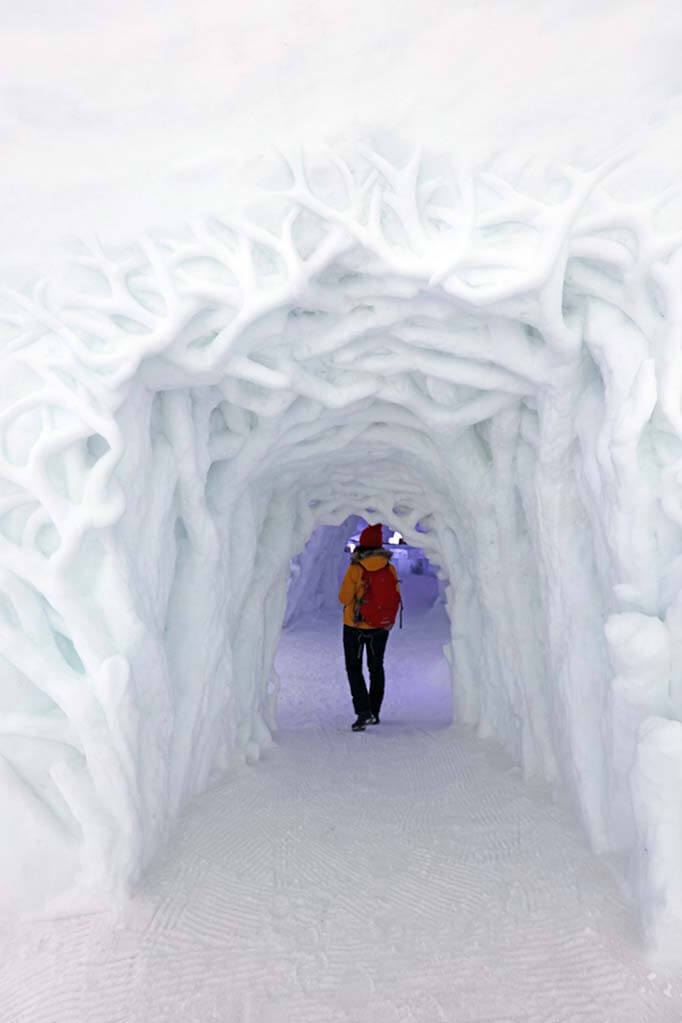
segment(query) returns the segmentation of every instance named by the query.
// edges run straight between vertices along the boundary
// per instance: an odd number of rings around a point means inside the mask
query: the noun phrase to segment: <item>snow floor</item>
[[[499,749],[449,724],[449,683],[440,650],[448,626],[441,606],[416,614],[409,611],[404,631],[392,633],[387,654],[388,680],[383,723],[363,734],[353,734],[337,616],[283,633],[277,662],[282,681],[278,742],[256,768],[245,768],[199,799],[181,821],[170,847],[117,923],[105,914],[23,924],[18,934],[6,930],[0,950],[0,1019],[5,1023],[308,1023],[438,1023],[678,1023],[682,1018],[682,977],[667,977],[645,964],[632,914],[605,865],[591,855],[571,811],[529,787]]]

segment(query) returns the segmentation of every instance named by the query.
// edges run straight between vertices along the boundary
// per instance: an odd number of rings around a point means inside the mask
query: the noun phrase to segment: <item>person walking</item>
[[[356,719],[352,726],[352,731],[364,731],[367,725],[378,725],[385,686],[384,658],[389,632],[402,605],[398,576],[395,568],[390,562],[392,552],[382,547],[382,525],[379,523],[365,527],[359,538],[359,544],[351,554],[351,561],[340,588],[339,600],[343,607],[343,641],[345,662]],[[367,652],[367,661],[370,683],[368,692],[363,674],[362,659],[363,646]]]

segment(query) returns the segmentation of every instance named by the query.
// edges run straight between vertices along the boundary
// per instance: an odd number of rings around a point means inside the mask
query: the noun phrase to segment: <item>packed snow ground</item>
[[[634,920],[605,866],[592,855],[571,812],[523,783],[518,772],[497,748],[450,724],[451,701],[448,669],[439,651],[449,632],[442,604],[425,609],[435,595],[433,577],[411,576],[404,587],[408,624],[391,636],[387,657],[387,694],[381,726],[359,735],[350,732],[351,710],[343,668],[337,615],[301,624],[283,634],[276,662],[282,681],[279,740],[256,768],[239,772],[197,800],[181,821],[172,844],[117,923],[104,914],[28,924],[6,937],[0,956],[0,1019],[5,1023],[435,1023],[678,1023],[682,1015],[682,977],[668,977],[645,966]]]

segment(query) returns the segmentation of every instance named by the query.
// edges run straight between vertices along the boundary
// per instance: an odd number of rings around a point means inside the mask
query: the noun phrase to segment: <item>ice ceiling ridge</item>
[[[682,828],[672,779],[682,773],[682,372],[682,240],[679,193],[619,199],[613,162],[590,172],[567,166],[525,186],[416,152],[400,165],[377,153],[304,152],[284,160],[269,187],[230,216],[208,217],[173,238],[146,238],[125,248],[81,243],[67,267],[37,285],[32,295],[3,292],[0,415],[0,762],[6,813],[20,821],[17,847],[2,854],[9,902],[22,902],[39,835],[54,863],[42,896],[64,891],[117,892],[136,881],[185,803],[236,762],[257,759],[275,727],[276,678],[270,670],[285,609],[289,563],[317,525],[364,513],[393,523],[424,546],[448,583],[454,704],[458,718],[502,742],[527,772],[561,786],[575,802],[594,848],[628,853],[646,934],[663,950],[682,927]],[[253,619],[264,623],[256,643],[248,630]]]

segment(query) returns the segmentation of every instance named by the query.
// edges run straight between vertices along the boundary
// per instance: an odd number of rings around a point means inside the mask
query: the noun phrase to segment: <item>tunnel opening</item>
[[[362,529],[370,523],[361,515],[351,515],[337,526],[321,525],[316,528],[301,552],[292,559],[285,616],[273,667],[278,694],[275,719],[277,741],[285,731],[311,726],[347,729],[354,714],[342,647],[342,608],[339,602],[339,589]],[[390,551],[399,578],[404,609],[402,627],[399,618],[390,633],[385,654],[386,694],[383,703],[382,722],[390,732],[418,727],[434,730],[446,728],[453,722],[452,677],[442,649],[450,640],[450,624],[447,612],[443,579],[420,546],[406,541],[400,531],[384,525],[384,547]],[[307,659],[314,660],[311,683],[304,676]],[[363,659],[364,680],[368,683],[366,655]]]
[[[3,312],[2,466],[0,476],[0,634],[5,679],[0,736],[6,818],[24,821],[16,848],[6,852],[7,895],[20,903],[47,847],[59,868],[31,898],[54,894],[66,877],[90,893],[119,892],[135,882],[162,844],[183,805],[232,767],[259,758],[274,728],[271,669],[286,609],[290,560],[320,524],[336,525],[365,508],[392,525],[442,568],[450,629],[445,651],[454,679],[454,717],[502,744],[526,774],[560,788],[571,799],[595,851],[626,855],[648,935],[662,942],[679,921],[679,832],[660,823],[680,817],[671,782],[682,762],[682,575],[682,427],[675,241],[655,234],[651,204],[621,203],[607,189],[609,169],[558,168],[543,195],[417,155],[398,167],[372,152],[343,161],[335,154],[290,159],[269,195],[230,220],[208,219],[177,238],[146,240],[116,252],[85,245],[70,270],[40,285],[33,296],[9,294]],[[622,244],[623,224],[640,245]]]

